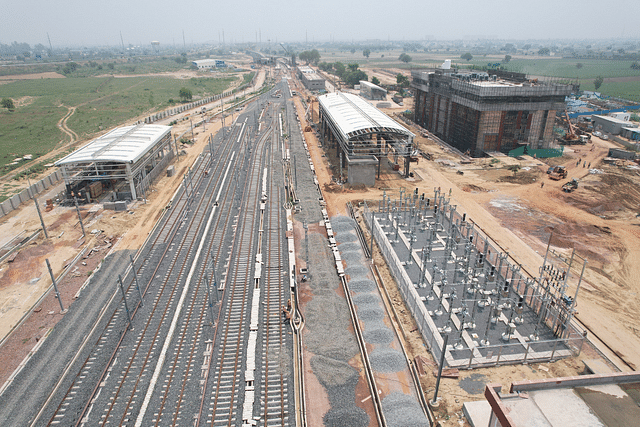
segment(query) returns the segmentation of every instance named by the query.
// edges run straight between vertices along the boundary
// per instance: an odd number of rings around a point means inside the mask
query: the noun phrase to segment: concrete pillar
[[[131,167],[129,163],[127,163],[126,166],[125,170],[126,174],[126,178],[129,183],[132,197],[132,200],[136,200],[137,196],[133,177],[131,170]]]

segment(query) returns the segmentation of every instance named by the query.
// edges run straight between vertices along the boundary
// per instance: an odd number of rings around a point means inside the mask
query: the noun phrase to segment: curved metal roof
[[[65,157],[55,162],[56,166],[75,163],[106,162],[135,163],[151,148],[171,131],[172,126],[156,125],[139,125],[116,128],[105,134],[95,139],[89,143]]]
[[[318,101],[325,111],[329,114],[332,121],[347,140],[363,133],[378,133],[387,132],[405,135],[411,137],[415,135],[393,120],[384,113],[373,106],[359,96],[347,93],[337,92],[326,94],[318,97]]]

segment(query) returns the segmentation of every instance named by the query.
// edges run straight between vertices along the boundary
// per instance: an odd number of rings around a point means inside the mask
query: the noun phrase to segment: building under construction
[[[174,150],[172,149],[171,126],[138,124],[138,125],[116,128],[101,136],[56,162],[56,166],[60,167],[65,181],[67,198],[72,200],[76,195],[80,201],[92,202],[104,197],[103,193],[107,192],[110,200],[136,200],[140,195],[144,196],[151,182],[159,175],[165,171],[168,164],[174,157]]]
[[[408,130],[358,96],[353,94],[338,92],[333,92],[318,97],[319,106],[320,132],[323,141],[331,148],[336,148],[339,159],[340,174],[342,180],[344,167],[348,184],[364,184],[370,186],[375,185],[376,167],[379,178],[383,159],[387,158],[396,170],[400,170],[400,164],[404,163],[404,176],[409,176],[409,166],[414,149],[413,134]]]
[[[493,70],[486,72],[461,72],[451,69],[438,69],[434,71],[412,71],[412,87],[415,93],[415,122],[461,151],[479,157],[491,152],[506,152],[523,145],[528,145],[532,148],[548,148],[553,139],[553,127],[557,110],[565,110],[565,99],[575,88],[570,85],[526,79],[525,74]]]

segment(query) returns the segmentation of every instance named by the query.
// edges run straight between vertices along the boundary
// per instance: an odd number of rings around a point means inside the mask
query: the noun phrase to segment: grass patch
[[[243,80],[242,85],[250,83],[255,75],[255,72],[251,72],[243,75]]]
[[[180,88],[185,86],[191,89],[195,99],[220,93],[227,89],[236,78],[231,76],[222,78],[198,78],[183,80],[170,77],[138,77],[116,78],[108,76],[79,78],[22,80],[0,85],[0,98],[8,97],[15,100],[25,96],[33,97],[31,102],[10,112],[5,109],[0,109],[0,174],[8,172],[20,165],[10,165],[15,158],[30,154],[37,158],[51,151],[61,142],[69,141],[69,137],[62,133],[57,124],[69,111],[67,106],[77,106],[75,113],[67,120],[67,125],[78,134],[80,138],[85,138],[117,125],[131,118],[153,112],[170,105],[169,100],[179,98],[178,93]]]

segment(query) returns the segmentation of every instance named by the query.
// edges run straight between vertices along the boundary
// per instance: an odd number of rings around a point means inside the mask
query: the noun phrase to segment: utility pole
[[[124,302],[126,312],[128,320],[128,329],[132,328],[131,323],[131,318],[129,309],[127,303],[126,297],[126,293],[125,293],[121,277],[121,275],[118,275],[118,280],[119,286],[121,290]]]
[[[311,278],[309,262],[309,248],[308,229],[308,225],[306,221],[307,220],[304,220],[303,225],[303,227],[305,231],[305,237],[306,249],[305,247],[306,253],[306,257],[305,262],[306,262],[305,266],[307,270],[307,274],[308,278]]]
[[[141,306],[144,306],[142,293],[140,289],[136,271],[135,266],[134,260],[131,254],[130,255],[130,260],[136,286],[137,289],[139,294]]]
[[[51,268],[50,264],[49,259],[45,259],[48,270],[51,277],[55,292],[55,298],[57,298],[59,302],[61,309],[61,313],[65,313],[66,312],[63,306],[61,299],[60,294],[58,290],[56,281]]]
[[[214,327],[214,320],[213,303],[211,297],[211,291],[209,282],[208,277],[208,276],[205,272],[205,284],[207,292],[207,302],[209,309],[211,318],[210,319],[210,325]]]
[[[39,207],[37,198],[35,196],[34,199],[35,205],[42,227],[44,232],[45,238],[49,238],[44,221]]]
[[[86,236],[84,227],[83,222],[79,208],[77,200],[77,198],[74,194],[74,200],[77,213],[81,227],[83,236],[84,237]]]
[[[448,341],[449,336],[447,333],[444,337],[443,347],[442,348],[440,362],[434,395],[433,399],[431,403],[433,405],[437,404],[437,396],[438,392],[443,368],[445,361],[446,349]],[[451,306],[450,309],[451,311]]]

